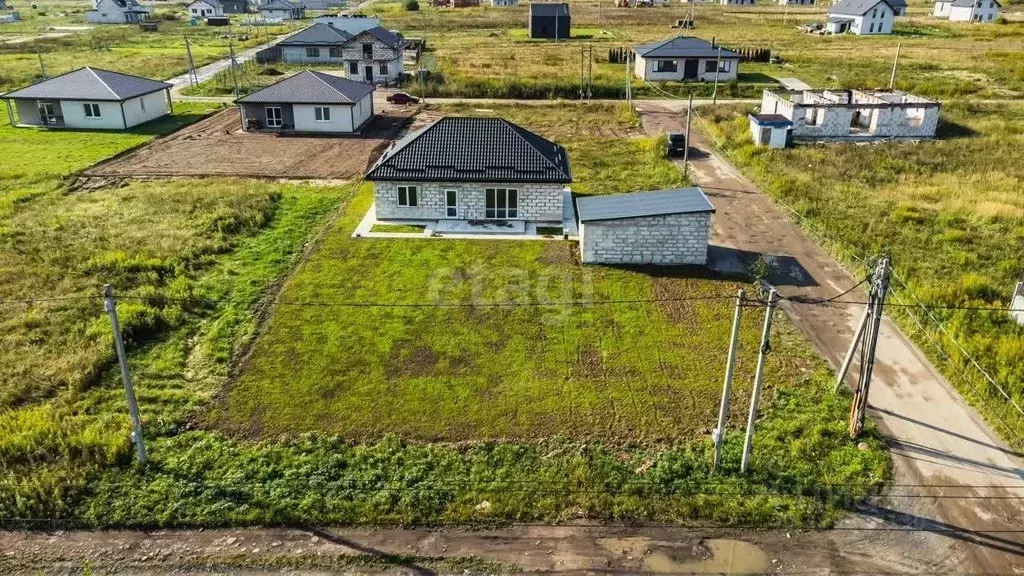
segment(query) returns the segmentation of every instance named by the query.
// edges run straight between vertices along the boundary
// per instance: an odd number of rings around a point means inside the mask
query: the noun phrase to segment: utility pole
[[[688,97],[688,101],[686,125],[684,140],[684,176],[688,176],[688,162],[690,143],[690,132],[691,120],[693,112],[692,103],[692,92]]]
[[[36,49],[37,55],[40,68],[40,72],[43,79],[47,79],[48,78],[43,60],[41,55],[41,51],[39,46],[37,44]]]
[[[239,88],[236,67],[236,61],[233,46],[233,35],[229,28],[229,41],[230,63],[231,73],[234,86],[234,96],[236,100],[239,96]]]
[[[901,47],[901,43],[898,43],[896,53],[891,73],[889,85],[889,89],[892,90],[894,86],[895,77],[896,77],[898,63],[900,55]]]
[[[717,104],[717,91],[721,66],[721,62],[722,48],[720,44],[718,47],[716,68],[713,95],[713,104]]]
[[[631,55],[631,51],[627,51],[626,54],[625,64],[626,70],[626,99],[627,103],[631,105],[632,101],[631,82],[632,73],[630,65]]]
[[[190,42],[186,35],[185,42],[189,80],[191,86],[194,87],[199,84],[197,74],[196,74],[194,62],[190,48]]]
[[[891,270],[891,265],[889,257],[884,255],[879,259],[874,272],[869,297],[870,320],[865,342],[865,355],[860,368],[860,376],[851,408],[849,430],[851,438],[858,438],[863,431],[870,386],[872,377],[878,338],[886,298],[888,293]]]
[[[870,304],[865,307],[864,312],[859,322],[849,348],[837,376],[835,388],[834,392],[838,392],[842,386],[851,364],[856,350],[860,343],[871,311]]]
[[[593,44],[588,45],[588,61],[587,68],[588,66],[587,77],[587,99],[589,103],[592,99],[592,66],[594,58],[593,57]]]
[[[147,457],[140,414],[133,388],[128,364],[117,315],[116,304],[110,285],[106,283],[103,288],[105,300],[105,309],[108,313],[110,320],[121,373],[129,408],[133,429],[131,438],[136,447],[137,454],[140,464],[146,464]]]
[[[741,321],[741,313],[745,292],[741,288],[737,293],[736,306],[734,315],[722,395],[720,406],[717,426],[712,436],[714,447],[713,470],[717,470],[720,463],[722,446],[724,444],[725,430],[728,416],[732,382]]]
[[[752,392],[741,464],[741,473],[746,473],[749,466],[756,420],[758,415],[760,398],[763,384],[764,368],[766,358],[770,351],[770,334],[773,314],[777,304],[778,295],[773,287],[769,293],[767,308],[765,314],[761,343],[755,374],[754,388]]]
[[[579,98],[580,102],[582,103],[584,96],[584,72],[585,68],[584,63],[584,46],[580,45],[580,75]]]

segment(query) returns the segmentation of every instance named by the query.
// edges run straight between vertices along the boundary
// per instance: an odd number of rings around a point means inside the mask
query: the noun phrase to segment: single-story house
[[[271,0],[259,6],[260,15],[265,19],[270,20],[297,20],[305,18],[305,7],[289,0]]]
[[[195,0],[187,5],[188,16],[203,19],[210,16],[223,16],[225,12],[221,4],[218,0]]]
[[[826,31],[835,34],[849,33],[858,35],[891,34],[895,15],[895,11],[888,0],[839,0],[828,12],[826,24]]]
[[[779,0],[779,5],[815,5],[815,0]]]
[[[569,39],[571,34],[571,19],[568,3],[556,3],[546,2],[544,3],[531,3],[529,9],[529,32],[531,38],[556,39]]]
[[[10,123],[17,126],[43,126],[59,128],[114,130],[127,129],[163,116],[171,111],[170,90],[173,85],[161,81],[89,67],[85,67],[53,77],[1,95],[7,105]]]
[[[650,81],[674,81],[691,80],[714,81],[716,77],[720,81],[728,81],[737,77],[741,55],[723,48],[719,45],[694,37],[685,37],[681,36],[662,41],[637,46],[634,50],[635,57],[634,72],[637,77]]]
[[[376,219],[427,219],[431,220],[563,222],[564,189],[572,180],[567,152],[563,147],[502,118],[488,117],[444,117],[394,143],[368,172],[365,179],[374,182]]]
[[[91,23],[105,23],[120,24],[146,22],[151,18],[151,9],[141,5],[135,0],[95,0],[93,9],[85,11],[86,20]]]
[[[519,5],[519,0],[491,0],[491,7],[515,7]]]
[[[793,122],[784,116],[779,114],[749,114],[750,126],[754,143],[759,146],[767,146],[771,148],[785,148],[790,142]]]
[[[708,245],[711,215],[716,210],[699,187],[583,197],[576,200],[579,223],[579,239],[582,263],[610,264],[703,265],[707,263]]]
[[[348,134],[360,131],[374,116],[372,95],[374,91],[374,85],[314,71],[303,71],[237,100],[244,130],[253,131]]]
[[[751,6],[755,4],[755,0],[719,0],[719,4],[724,5],[751,5]]]
[[[944,18],[956,22],[968,22],[989,23],[993,22],[998,18],[1001,5],[997,0],[936,0],[933,13],[934,16]]]

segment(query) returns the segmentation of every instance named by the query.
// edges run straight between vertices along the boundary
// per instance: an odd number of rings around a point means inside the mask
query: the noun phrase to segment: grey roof
[[[308,70],[289,77],[237,100],[241,103],[343,104],[353,104],[374,91],[373,85],[315,71]]]
[[[302,7],[301,6],[287,0],[270,0],[259,6],[259,10],[294,10]],[[285,40],[289,40],[303,33],[305,31],[300,31],[300,32]]]
[[[906,0],[886,0],[889,5],[894,8],[901,7],[908,7],[908,4]]]
[[[549,2],[545,3],[530,3],[530,16],[554,16],[563,17],[569,15],[569,7],[567,3],[556,3]]]
[[[322,23],[317,23],[279,42],[279,46],[342,45],[353,37],[347,33]]]
[[[658,58],[701,57],[708,58],[717,57],[720,45],[716,45],[699,38],[681,36],[666,40],[637,46],[635,52],[639,55],[646,58]],[[723,58],[740,58],[740,54],[723,48],[721,52]]]
[[[858,16],[863,15],[880,3],[886,4],[892,7],[887,0],[840,0],[830,9],[829,14],[838,14]]]
[[[951,2],[951,6],[960,7],[970,7],[975,4],[975,0],[954,0]],[[1002,5],[996,0],[996,5],[1001,7]],[[937,0],[935,1],[941,1]]]
[[[759,124],[764,125],[791,125],[792,121],[780,114],[750,114],[749,117]]]
[[[581,197],[576,200],[577,211],[581,222],[600,220],[622,219],[697,212],[714,212],[715,209],[700,187],[671,189],[599,196]]]
[[[402,36],[395,32],[388,30],[379,25],[364,30],[355,35],[357,36],[364,33],[372,35],[378,40],[392,48],[398,48],[403,42]]]
[[[26,87],[3,94],[4,98],[74,99],[105,101],[121,101],[173,87],[171,84],[146,78],[89,67],[84,67],[30,85]]]
[[[567,153],[563,147],[504,119],[492,117],[444,117],[417,131],[405,136],[385,152],[365,177],[369,180],[430,181],[455,182],[530,182],[563,183],[572,182]]]

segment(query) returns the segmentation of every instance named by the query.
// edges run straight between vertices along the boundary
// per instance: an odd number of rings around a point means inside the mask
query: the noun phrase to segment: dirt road
[[[941,538],[923,538],[929,548],[923,549],[916,543],[905,550],[909,557],[918,556],[922,566],[941,566],[965,573],[1003,574],[1024,573],[1024,473],[1019,454],[1009,450],[915,346],[891,322],[883,322],[870,398],[870,415],[888,439],[895,463],[895,484],[913,484],[943,487],[929,489],[937,498],[892,498],[864,511],[864,516],[850,520],[853,524],[880,521],[891,526],[940,531]],[[762,254],[773,258],[773,272],[769,279],[783,294],[822,298],[840,293],[861,280],[848,273],[750,182],[716,154],[704,135],[695,129],[691,145],[691,178],[705,189],[717,209],[713,222],[713,266],[724,270],[736,269]],[[782,308],[834,367],[841,363],[862,308],[845,305],[813,306],[785,302]],[[646,130],[656,133],[682,130],[686,115],[648,101],[642,116]],[[866,300],[866,294],[858,291],[856,300]]]

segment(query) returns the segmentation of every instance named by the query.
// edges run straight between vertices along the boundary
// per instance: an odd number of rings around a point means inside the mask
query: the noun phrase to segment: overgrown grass
[[[951,342],[954,337],[1019,404],[1024,400],[1024,329],[1012,321],[1006,311],[1012,290],[1024,271],[1021,255],[1024,237],[1024,171],[1019,163],[1005,161],[1005,152],[1024,146],[1024,107],[1017,105],[952,104],[944,105],[938,140],[916,144],[799,146],[784,150],[760,150],[751,145],[744,108],[708,110],[706,125],[732,159],[771,195],[794,208],[807,226],[851,266],[859,268],[867,256],[887,251],[893,258],[896,271],[918,298],[930,304],[998,308],[994,311],[932,309],[933,318],[916,308],[889,311],[967,398],[982,410],[1010,443],[1024,447],[1024,420]],[[914,298],[897,280],[893,298],[896,303],[916,303]]]

